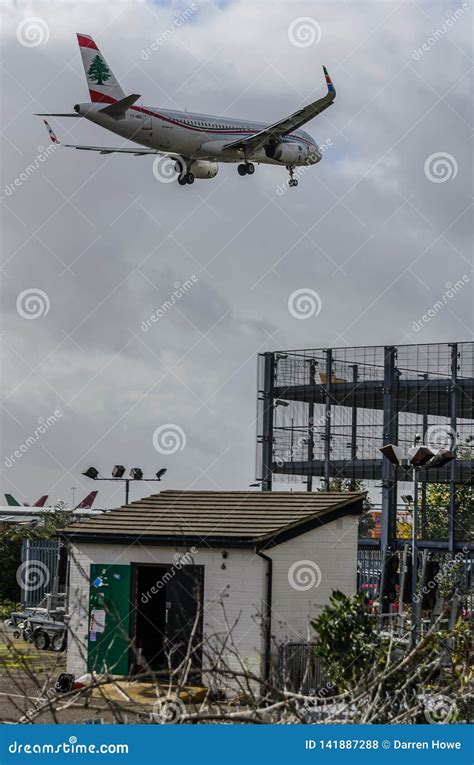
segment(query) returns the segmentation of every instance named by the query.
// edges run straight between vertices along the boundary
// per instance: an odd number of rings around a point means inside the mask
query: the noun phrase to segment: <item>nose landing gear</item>
[[[288,181],[288,185],[291,187],[296,187],[298,184],[298,180],[292,176],[294,176],[294,167],[290,166],[287,166],[287,170],[289,171],[290,178]]]
[[[255,167],[253,163],[248,162],[246,163],[242,163],[238,165],[238,172],[240,176],[243,176],[247,174],[252,175],[255,171]]]

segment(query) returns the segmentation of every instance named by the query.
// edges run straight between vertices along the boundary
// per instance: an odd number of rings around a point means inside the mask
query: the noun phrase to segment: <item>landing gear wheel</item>
[[[243,176],[247,174],[247,165],[245,164],[239,164],[238,167],[238,172],[240,176]]]
[[[186,185],[187,183],[187,177],[185,176],[181,177],[179,177],[178,180],[179,185]]]
[[[188,173],[186,177],[186,182],[189,184],[195,183],[194,182],[195,179],[193,174],[192,173]]]
[[[291,187],[296,187],[298,184],[298,180],[294,178],[294,168],[291,166],[287,166],[287,170],[289,171],[290,178],[287,184]]]
[[[247,174],[252,175],[255,171],[255,167],[253,163],[247,163],[246,169],[247,173]]]
[[[49,646],[50,640],[48,635],[45,631],[40,631],[35,637],[34,641],[35,647],[39,650],[47,650]]]

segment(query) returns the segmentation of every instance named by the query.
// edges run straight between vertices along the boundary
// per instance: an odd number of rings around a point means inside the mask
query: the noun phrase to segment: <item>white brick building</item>
[[[127,675],[148,667],[157,672],[180,663],[190,642],[193,646],[193,665],[197,669],[208,664],[210,648],[221,643],[232,624],[232,642],[223,653],[224,663],[238,670],[241,662],[259,676],[268,675],[277,644],[306,640],[311,636],[310,622],[328,602],[332,591],[338,589],[349,594],[356,590],[357,524],[364,496],[358,493],[236,492],[189,492],[165,491],[64,530],[71,543],[69,598],[70,618],[67,669],[77,676],[91,670]]]

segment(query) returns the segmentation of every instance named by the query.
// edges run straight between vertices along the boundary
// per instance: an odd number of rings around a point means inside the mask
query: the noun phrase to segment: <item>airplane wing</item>
[[[43,120],[46,126],[52,142],[57,145],[60,145],[69,148],[74,148],[80,150],[96,151],[102,154],[121,153],[128,154],[132,154],[136,156],[149,155],[151,154],[156,155],[161,153],[154,149],[128,148],[105,147],[69,144],[63,144],[57,137],[47,121]]]
[[[323,97],[297,111],[291,115],[279,121],[259,132],[250,136],[225,145],[224,149],[240,148],[245,149],[250,154],[254,152],[266,143],[279,139],[297,129],[332,105],[336,95],[334,86],[326,68],[323,66],[327,87],[327,94]]]

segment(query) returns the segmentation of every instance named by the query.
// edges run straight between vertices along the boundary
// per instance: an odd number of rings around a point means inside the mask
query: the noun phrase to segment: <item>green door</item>
[[[126,565],[98,564],[91,564],[90,573],[89,620],[88,629],[88,671],[100,673],[107,671],[112,674],[125,675],[129,673],[131,572],[131,567]]]

